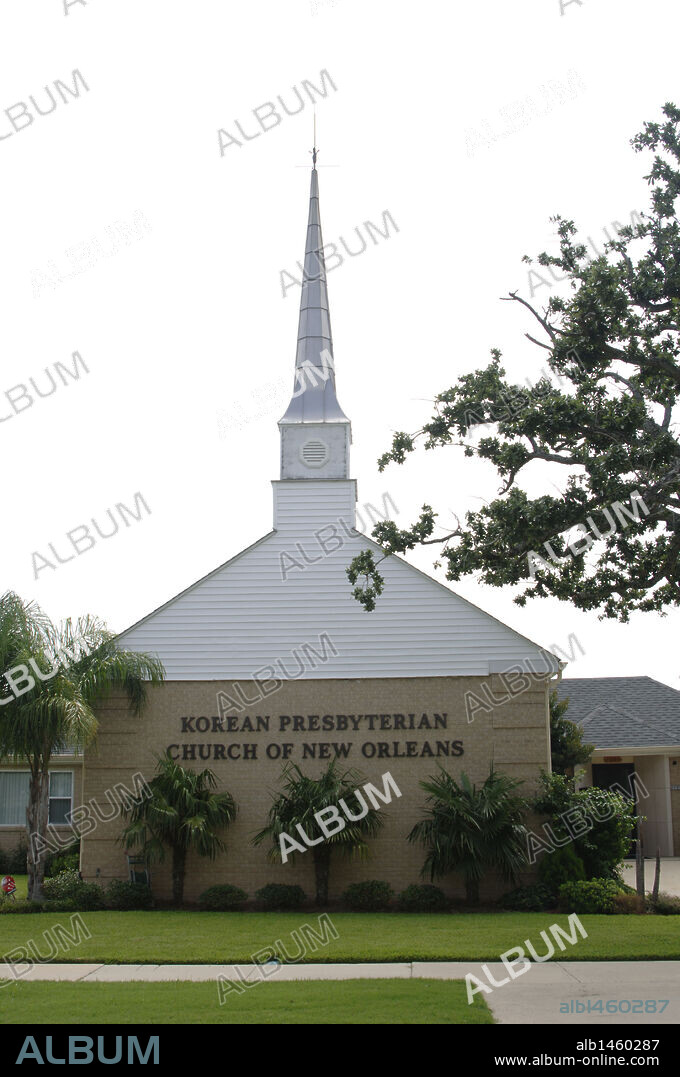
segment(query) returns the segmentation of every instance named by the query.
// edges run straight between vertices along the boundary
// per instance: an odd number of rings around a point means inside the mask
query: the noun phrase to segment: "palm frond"
[[[156,773],[149,783],[150,796],[126,809],[123,816],[129,820],[119,841],[132,847],[140,847],[150,859],[156,857],[160,848],[184,849],[187,853],[192,850],[211,859],[226,848],[219,833],[234,820],[237,810],[233,797],[226,791],[214,792],[218,781],[211,770],[196,772],[186,769],[166,755],[157,757]]]
[[[367,849],[366,840],[375,836],[383,825],[386,817],[385,812],[369,807],[363,818],[355,821],[348,820],[339,805],[341,800],[348,801],[355,793],[359,784],[366,780],[352,767],[341,772],[336,760],[332,760],[319,778],[313,779],[303,773],[297,764],[287,763],[282,770],[280,779],[283,789],[274,793],[266,825],[251,838],[252,845],[259,845],[268,840],[273,842],[269,857],[275,859],[280,855],[280,839],[283,834],[300,841],[297,825],[301,826],[310,839],[324,837],[324,845],[347,855],[363,855]],[[317,813],[328,807],[336,807],[345,823],[344,828],[326,838],[315,817]],[[352,802],[352,814],[358,814]]]
[[[408,841],[421,843],[427,852],[421,873],[434,879],[459,870],[467,883],[478,883],[487,870],[495,869],[507,880],[514,881],[518,873],[526,864],[526,845],[522,822],[528,803],[515,792],[522,782],[492,770],[483,784],[477,788],[464,772],[458,782],[440,766],[440,774],[420,783],[427,796],[425,817],[415,824],[408,835]]]

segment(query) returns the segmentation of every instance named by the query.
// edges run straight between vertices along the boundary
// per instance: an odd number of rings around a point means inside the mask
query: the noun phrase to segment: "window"
[[[0,826],[24,826],[26,822],[26,812],[29,796],[29,772],[0,771]],[[50,825],[68,824],[67,816],[72,811],[73,791],[73,772],[64,770],[50,771],[49,796],[49,813],[48,820]]]
[[[67,816],[72,810],[73,771],[54,771],[50,773],[49,792],[49,823],[53,825],[68,824]]]
[[[80,756],[80,749],[76,746],[67,744],[65,742],[56,746],[55,747],[52,752],[52,756]]]
[[[26,825],[26,809],[28,804],[29,784],[29,776],[27,772],[0,772],[0,825],[17,826]]]

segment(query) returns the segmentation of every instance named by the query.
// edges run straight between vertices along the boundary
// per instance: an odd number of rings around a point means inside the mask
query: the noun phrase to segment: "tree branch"
[[[553,341],[557,343],[557,334],[553,327],[540,315],[529,302],[518,296],[516,292],[510,292],[507,297],[500,297],[502,301],[517,301],[526,307],[534,316],[548,334]]]

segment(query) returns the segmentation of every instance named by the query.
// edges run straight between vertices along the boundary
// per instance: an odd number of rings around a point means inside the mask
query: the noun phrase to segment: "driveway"
[[[664,892],[680,897],[680,857],[662,857],[660,863],[660,892]],[[622,873],[624,882],[635,888],[635,859],[629,859],[624,861]],[[652,892],[655,870],[655,859],[645,859],[644,863],[645,873],[645,891]]]

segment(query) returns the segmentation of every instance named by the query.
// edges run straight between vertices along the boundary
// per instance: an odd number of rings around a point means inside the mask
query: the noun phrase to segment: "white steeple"
[[[344,520],[350,504],[351,526],[355,523],[356,488],[349,478],[351,426],[336,397],[335,371],[326,274],[319,206],[318,177],[315,147],[313,154],[308,224],[306,238],[293,393],[289,406],[279,422],[281,446],[281,481],[275,484],[275,527],[285,526],[282,498],[299,503],[301,495],[310,510],[313,499],[315,510],[305,514],[308,523],[318,513],[319,482],[331,480],[328,487],[321,487],[325,495],[331,494],[330,486],[342,479],[346,490],[334,489],[330,501],[341,500]],[[301,487],[313,482],[304,495]],[[286,493],[290,481],[293,485]]]

